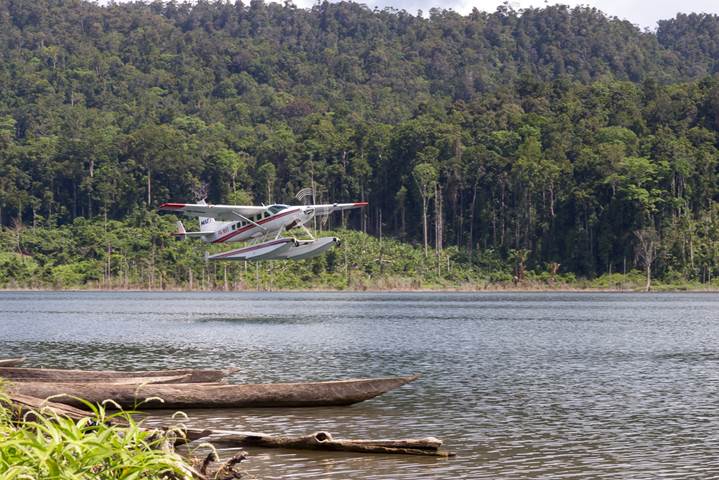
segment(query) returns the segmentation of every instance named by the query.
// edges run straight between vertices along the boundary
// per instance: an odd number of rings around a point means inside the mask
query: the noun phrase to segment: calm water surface
[[[451,460],[287,451],[253,450],[245,466],[249,478],[405,479],[504,478],[718,478],[719,470],[719,295],[699,294],[635,295],[631,294],[271,293],[0,293],[0,356],[28,356],[30,366],[133,369],[186,367],[240,367],[232,382],[265,382],[422,373],[421,380],[360,405],[339,408],[190,411],[190,423],[197,426],[282,433],[307,433],[322,429],[343,437],[440,437],[459,455]]]

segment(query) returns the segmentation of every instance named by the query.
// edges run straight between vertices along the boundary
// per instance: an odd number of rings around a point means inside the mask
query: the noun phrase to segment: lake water
[[[398,479],[513,478],[717,478],[719,467],[719,294],[459,293],[188,293],[0,292],[0,356],[27,356],[29,366],[132,369],[191,367],[240,367],[232,382],[267,382],[419,374],[422,379],[372,400],[350,407],[310,409],[273,409],[189,411],[191,424],[202,427],[300,434],[326,429],[336,436],[375,438],[437,436],[459,455],[451,460],[397,456],[255,450],[244,464],[248,478]]]

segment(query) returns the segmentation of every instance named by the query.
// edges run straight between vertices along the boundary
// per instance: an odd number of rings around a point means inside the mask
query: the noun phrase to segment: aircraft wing
[[[188,216],[195,217],[204,217],[213,218],[220,221],[232,221],[241,219],[240,215],[244,217],[249,217],[261,213],[267,209],[267,207],[261,206],[222,205],[191,204],[177,203],[164,203],[160,205],[159,210],[169,212],[181,213]]]
[[[305,208],[315,208],[315,215],[320,216],[328,215],[334,212],[364,207],[369,204],[366,202],[356,202],[354,203],[339,203],[333,204],[313,205],[309,205]]]

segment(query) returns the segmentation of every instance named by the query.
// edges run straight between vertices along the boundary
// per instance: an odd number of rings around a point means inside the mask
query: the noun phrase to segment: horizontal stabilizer
[[[191,238],[197,238],[210,237],[215,233],[213,232],[184,232],[186,233],[178,234],[179,237],[179,235]]]
[[[213,231],[203,232],[187,232],[182,222],[178,220],[177,225],[177,232],[173,235],[179,240],[183,240],[187,238],[197,238],[210,237],[215,233]]]

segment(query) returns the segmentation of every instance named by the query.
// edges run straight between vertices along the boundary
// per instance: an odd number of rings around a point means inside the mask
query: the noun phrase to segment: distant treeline
[[[214,252],[227,249],[227,245],[212,245],[191,241],[175,241],[171,233],[174,226],[173,217],[140,212],[123,221],[78,218],[74,222],[57,227],[44,227],[5,229],[0,234],[0,288],[60,288],[130,289],[259,290],[298,289],[389,289],[452,288],[475,289],[491,285],[500,287],[513,285],[512,268],[490,251],[475,260],[487,268],[476,268],[457,247],[448,247],[438,255],[425,256],[422,248],[392,239],[382,239],[355,231],[324,231],[322,235],[339,235],[343,244],[312,260],[251,262],[236,261],[206,262],[202,259],[206,250]],[[573,280],[572,276],[531,272],[527,279],[545,287]]]
[[[163,201],[188,201],[207,188],[208,201],[242,203],[289,202],[302,187],[315,186],[318,202],[369,200],[366,215],[350,215],[348,226],[438,249],[451,247],[468,267],[480,268],[485,258],[499,259],[519,278],[527,271],[565,273],[588,278],[652,266],[657,277],[708,282],[719,273],[719,150],[719,17],[708,15],[683,15],[661,22],[655,34],[589,8],[550,7],[517,11],[502,7],[492,14],[475,11],[466,16],[435,9],[426,17],[389,9],[375,11],[354,2],[323,3],[305,11],[289,3],[165,2],[98,5],[78,0],[9,0],[0,2],[0,218],[7,239],[29,227],[59,232],[82,216],[97,225],[117,220],[133,223]],[[87,251],[88,260],[103,262],[107,244]],[[35,255],[39,251],[19,244],[7,248],[14,255]]]
[[[227,249],[227,245],[208,245],[201,242],[175,241],[171,232],[174,226],[174,217],[139,211],[122,221],[80,218],[58,227],[17,227],[0,231],[0,289],[131,289],[154,290],[180,289],[203,290],[291,290],[300,289],[351,290],[412,290],[427,289],[492,290],[515,289],[591,289],[636,290],[644,288],[644,274],[637,270],[603,275],[591,280],[577,279],[573,273],[558,273],[553,264],[527,269],[522,252],[512,251],[506,260],[495,250],[469,252],[453,245],[431,255],[426,255],[421,245],[413,245],[393,239],[373,236],[354,230],[322,231],[321,235],[338,235],[342,244],[311,260],[248,262],[238,261],[204,262],[204,251],[216,252]],[[654,285],[659,289],[718,289],[719,282],[701,285],[674,278]]]

